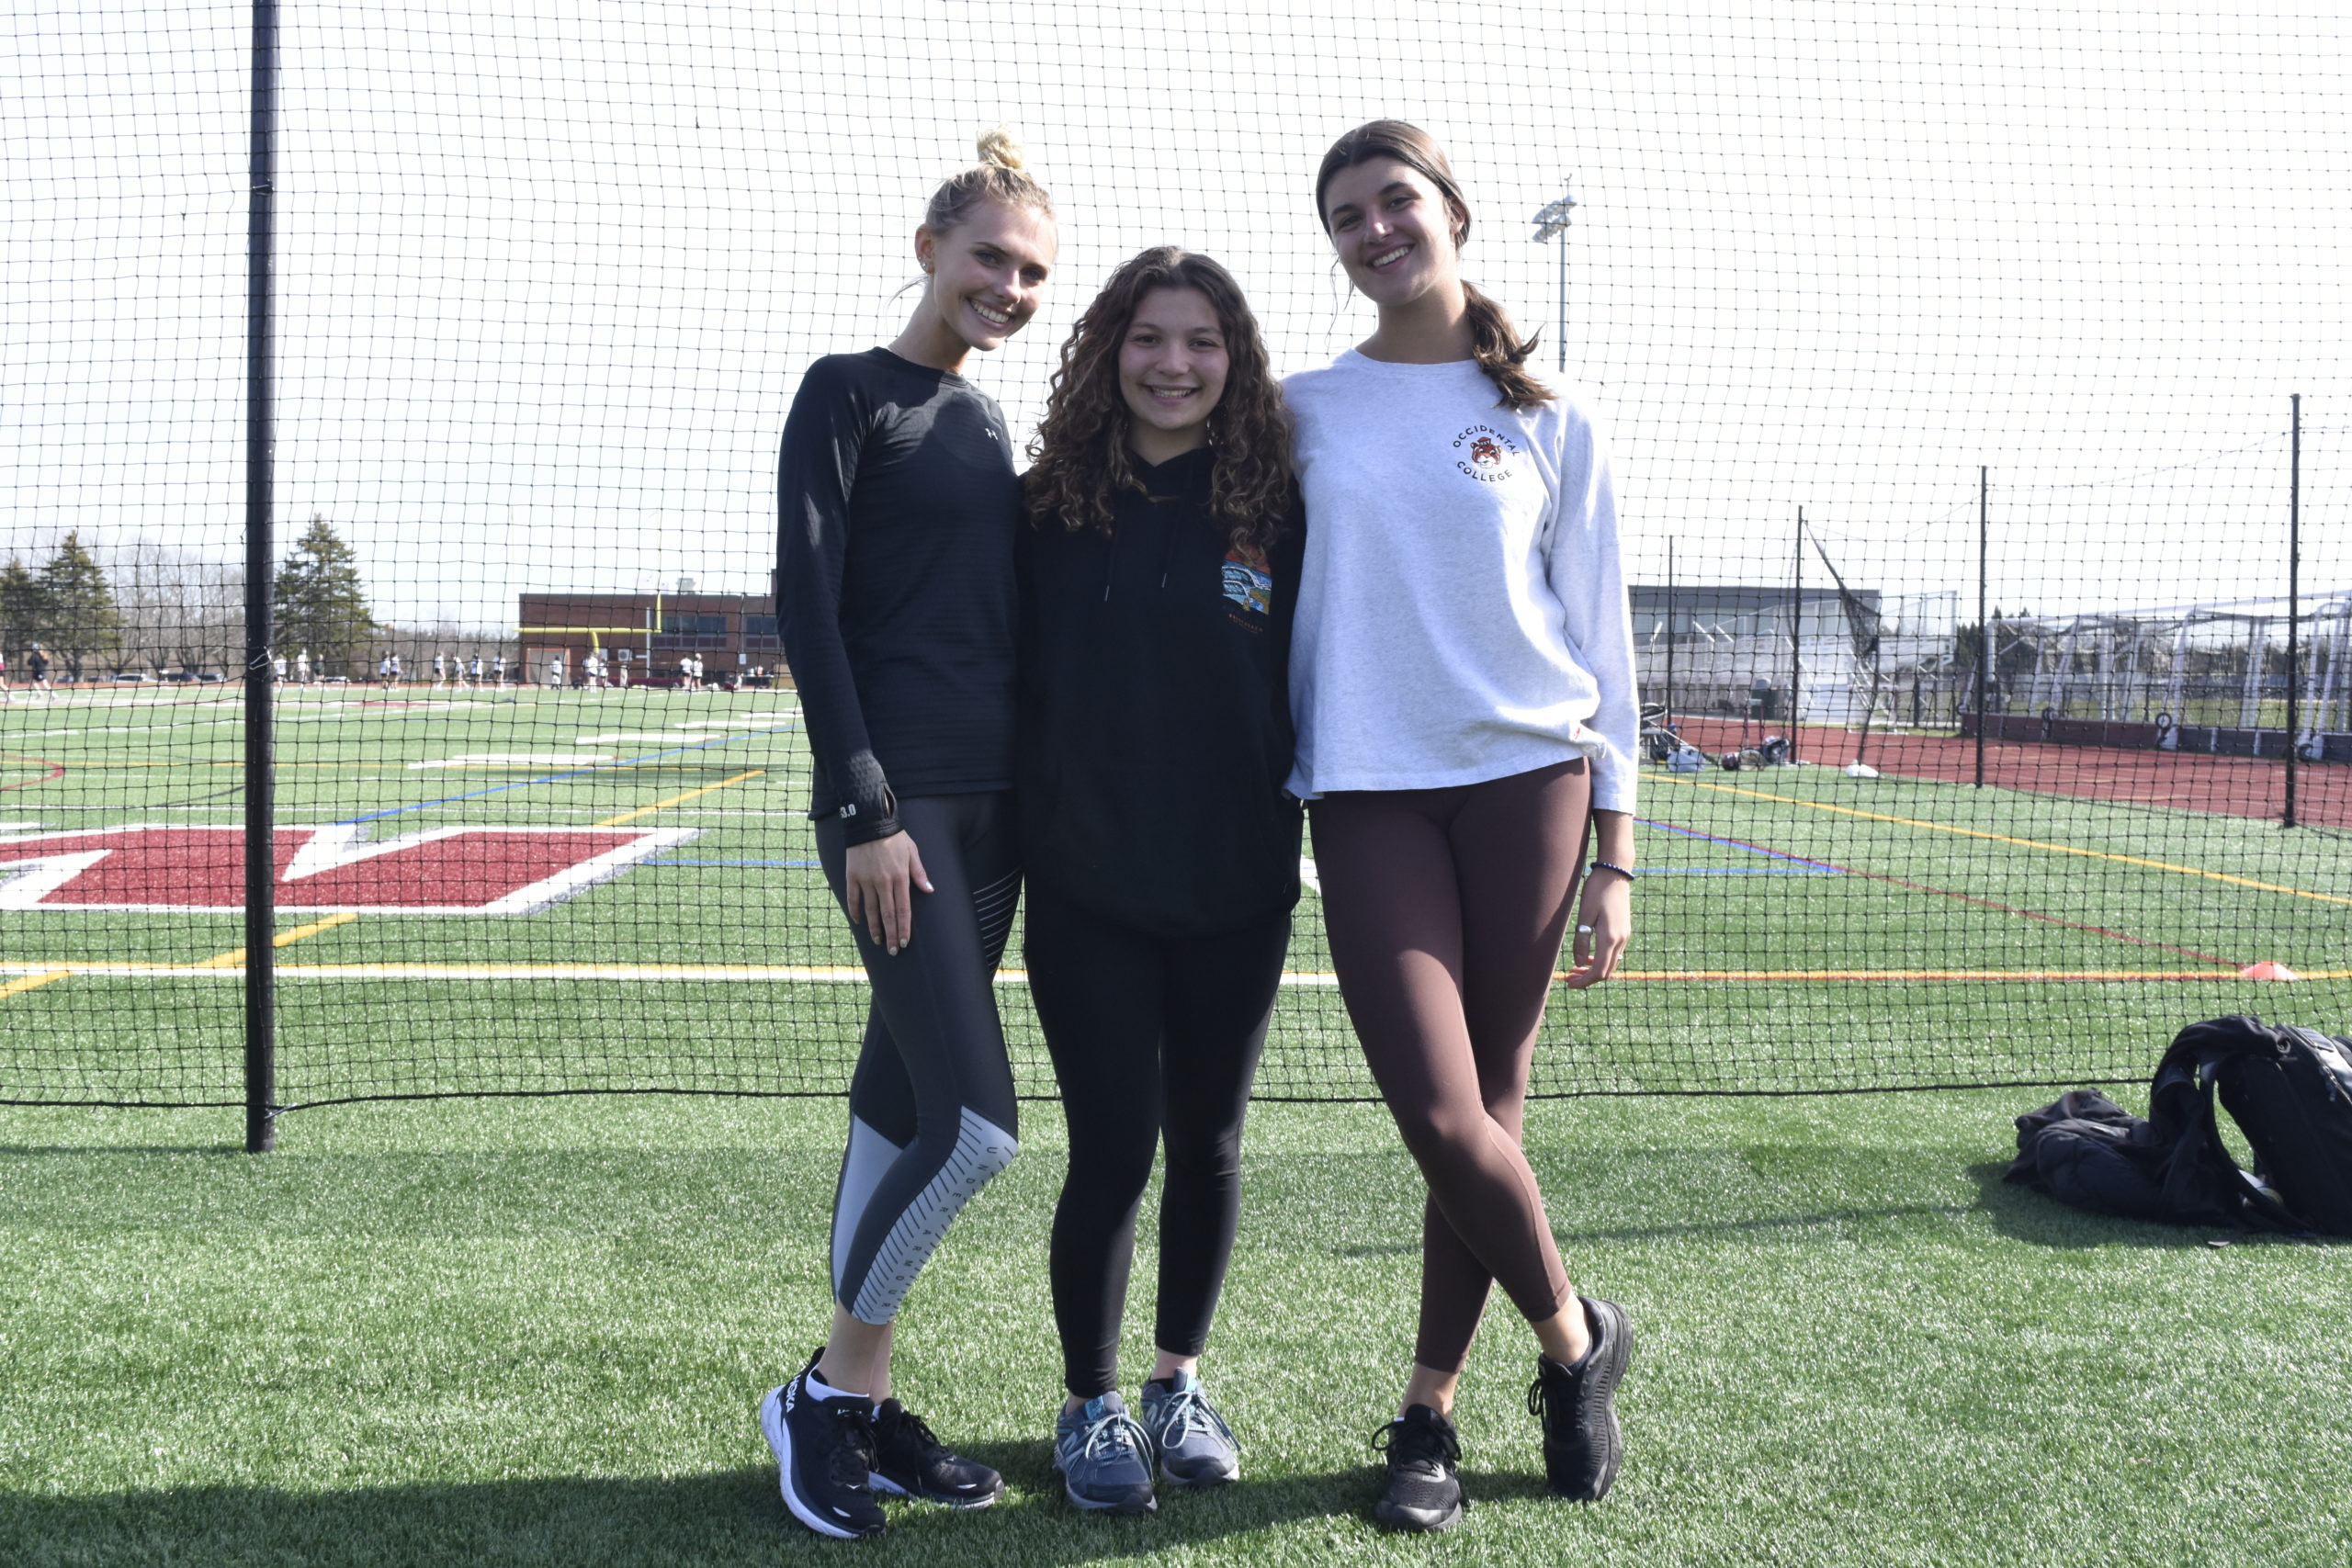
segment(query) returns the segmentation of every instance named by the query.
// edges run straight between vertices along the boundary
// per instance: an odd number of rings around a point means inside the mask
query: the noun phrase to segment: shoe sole
[[[1159,1466],[1159,1480],[1164,1484],[1182,1489],[1204,1489],[1232,1483],[1238,1478],[1238,1463],[1219,1473],[1192,1477],[1182,1476],[1163,1463]]]
[[[1601,1337],[1608,1351],[1589,1371],[1594,1400],[1606,1411],[1606,1439],[1598,1473],[1588,1486],[1570,1488],[1553,1483],[1552,1491],[1568,1501],[1598,1502],[1610,1491],[1623,1458],[1622,1430],[1613,1407],[1613,1395],[1629,1364],[1634,1346],[1633,1331],[1626,1314],[1617,1303],[1595,1301],[1596,1308],[1610,1318],[1611,1331]]]
[[[795,1517],[819,1534],[836,1540],[860,1540],[877,1531],[854,1531],[825,1519],[796,1495],[792,1485],[793,1466],[791,1440],[783,1418],[782,1397],[785,1384],[771,1390],[759,1406],[758,1418],[763,1435],[779,1466],[779,1490],[784,1502]]]
[[[1376,1505],[1374,1514],[1374,1522],[1383,1529],[1398,1533],[1430,1533],[1452,1529],[1461,1521],[1464,1509],[1464,1503],[1458,1498],[1451,1512],[1440,1518],[1433,1520],[1392,1512],[1385,1502]]]
[[[966,1511],[986,1508],[1002,1500],[1007,1489],[1001,1480],[991,1493],[969,1497],[959,1495],[931,1493],[902,1486],[876,1471],[869,1473],[870,1485],[877,1491],[920,1502]]]
[[[1104,1502],[1090,1500],[1080,1496],[1065,1483],[1065,1495],[1073,1506],[1085,1512],[1122,1516],[1136,1516],[1157,1511],[1157,1495],[1146,1496],[1139,1502]]]
[[[1139,1501],[1118,1501],[1107,1502],[1085,1498],[1079,1495],[1070,1484],[1066,1471],[1065,1475],[1065,1495],[1073,1506],[1085,1512],[1131,1516],[1157,1511],[1157,1497],[1155,1494],[1148,1494]]]

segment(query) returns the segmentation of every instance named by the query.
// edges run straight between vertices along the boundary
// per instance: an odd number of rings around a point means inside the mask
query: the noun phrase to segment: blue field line
[[[1662,867],[1646,865],[1640,868],[1639,875],[1644,878],[1660,875],[1705,875],[1831,876],[1844,874],[1833,868],[1815,866],[1762,867]]]
[[[765,731],[752,734],[727,736],[610,763],[599,763],[525,780],[373,812],[338,821],[335,825],[358,824],[438,806],[594,773],[616,771],[661,758],[731,743],[735,739],[752,739]]]
[[[822,863],[816,860],[749,860],[651,858],[639,863],[647,865],[815,868]]]
[[[1644,868],[1641,874],[1845,874],[1840,869],[1810,859],[1651,819],[1635,818],[1640,826],[1736,849],[1745,852],[1787,863],[1804,869],[1762,868]]]

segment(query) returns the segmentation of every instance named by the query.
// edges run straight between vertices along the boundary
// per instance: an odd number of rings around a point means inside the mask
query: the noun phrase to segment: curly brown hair
[[[1111,499],[1123,489],[1143,490],[1129,448],[1130,417],[1119,382],[1119,352],[1129,326],[1144,298],[1158,288],[1188,288],[1202,293],[1217,313],[1229,365],[1224,392],[1208,419],[1208,435],[1215,451],[1210,507],[1235,546],[1262,551],[1279,536],[1293,509],[1295,487],[1291,466],[1292,425],[1258,325],[1235,278],[1215,259],[1170,245],[1147,249],[1119,266],[1080,318],[1062,348],[1045,417],[1028,449],[1032,463],[1024,480],[1027,508],[1035,525],[1057,518],[1066,529],[1111,528]]]

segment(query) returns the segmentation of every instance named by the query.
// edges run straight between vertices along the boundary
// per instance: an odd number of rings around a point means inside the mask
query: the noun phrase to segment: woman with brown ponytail
[[[1630,931],[1637,705],[1610,464],[1590,413],[1528,367],[1529,349],[1500,308],[1460,276],[1471,212],[1441,147],[1417,127],[1385,119],[1349,131],[1324,156],[1316,186],[1317,214],[1352,284],[1378,308],[1377,331],[1330,365],[1286,379],[1309,532],[1290,672],[1298,748],[1289,788],[1307,802],[1334,970],[1373,1074],[1427,1183],[1419,1336],[1398,1416],[1374,1438],[1389,1463],[1375,1517],[1394,1529],[1443,1529],[1462,1510],[1453,1399],[1492,1284],[1498,1283],[1532,1330],[1539,1354],[1529,1405],[1541,1416],[1547,1478],[1560,1495],[1595,1501],[1611,1485],[1622,1447],[1611,1398],[1632,1351],[1623,1309],[1571,1290],[1521,1136],[1528,1071],[1571,910],[1578,911],[1572,989],[1600,983],[1615,970]]]

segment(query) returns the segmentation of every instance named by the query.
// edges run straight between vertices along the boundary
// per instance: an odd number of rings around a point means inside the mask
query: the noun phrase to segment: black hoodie
[[[1294,757],[1286,671],[1305,531],[1295,513],[1265,559],[1246,560],[1208,510],[1214,451],[1204,446],[1155,467],[1136,461],[1148,495],[1129,490],[1114,498],[1112,530],[1066,528],[1055,518],[1022,527],[1016,556],[1020,592],[1017,785],[1024,873],[1096,915],[1162,937],[1204,936],[1228,931],[1292,907],[1298,896],[1301,808],[1282,791]]]

